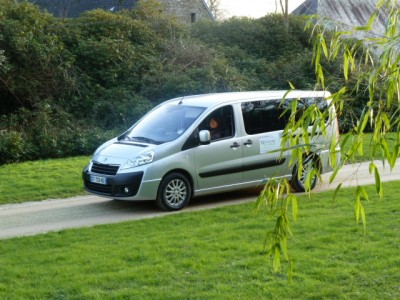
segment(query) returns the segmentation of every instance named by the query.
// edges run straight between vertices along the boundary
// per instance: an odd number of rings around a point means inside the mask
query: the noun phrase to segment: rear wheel
[[[298,166],[295,167],[293,171],[293,176],[291,181],[291,185],[293,189],[297,192],[306,192],[306,185],[307,177],[312,176],[309,178],[310,182],[309,190],[312,190],[316,185],[318,177],[316,170],[318,170],[318,160],[315,155],[311,155],[304,158],[302,164],[302,170],[299,175]]]
[[[190,199],[191,195],[191,186],[188,179],[183,175],[179,173],[171,173],[164,177],[159,187],[156,202],[159,207],[160,208],[167,211],[177,211],[181,209],[186,206]]]

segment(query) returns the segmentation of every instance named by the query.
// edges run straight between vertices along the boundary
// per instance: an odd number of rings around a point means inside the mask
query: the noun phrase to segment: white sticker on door
[[[274,150],[278,150],[280,147],[280,137],[279,133],[271,133],[260,137],[259,143],[260,145],[260,154],[262,154],[270,152]]]

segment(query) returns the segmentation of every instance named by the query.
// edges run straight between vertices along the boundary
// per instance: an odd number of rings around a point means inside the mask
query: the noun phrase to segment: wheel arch
[[[190,197],[192,198],[194,194],[194,181],[190,173],[187,171],[183,169],[177,168],[178,169],[173,169],[164,174],[161,181],[161,183],[163,179],[170,174],[174,173],[178,173],[184,176],[188,179],[191,189],[191,193]]]

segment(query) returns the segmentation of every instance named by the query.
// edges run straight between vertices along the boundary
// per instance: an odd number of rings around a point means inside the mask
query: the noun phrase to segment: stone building
[[[38,5],[43,10],[45,10],[57,17],[64,18],[71,18],[78,17],[83,12],[95,9],[101,9],[115,12],[124,9],[132,9],[139,0],[29,0],[34,4]],[[164,13],[175,15],[180,20],[187,23],[193,23],[201,19],[215,20],[205,0],[159,0]]]
[[[318,15],[321,17],[326,18],[327,21],[331,20],[342,30],[350,29],[357,26],[365,26],[368,22],[369,19],[374,12],[378,0],[306,0],[295,9],[292,13],[294,15]],[[356,37],[360,39],[377,36],[382,36],[385,28],[388,16],[385,11],[381,11],[373,24],[373,30],[368,32],[358,32]]]

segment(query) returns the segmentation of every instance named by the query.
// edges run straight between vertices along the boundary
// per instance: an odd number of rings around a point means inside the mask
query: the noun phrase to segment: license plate
[[[100,176],[90,175],[90,182],[99,184],[106,185],[107,183],[107,178],[105,177]]]

